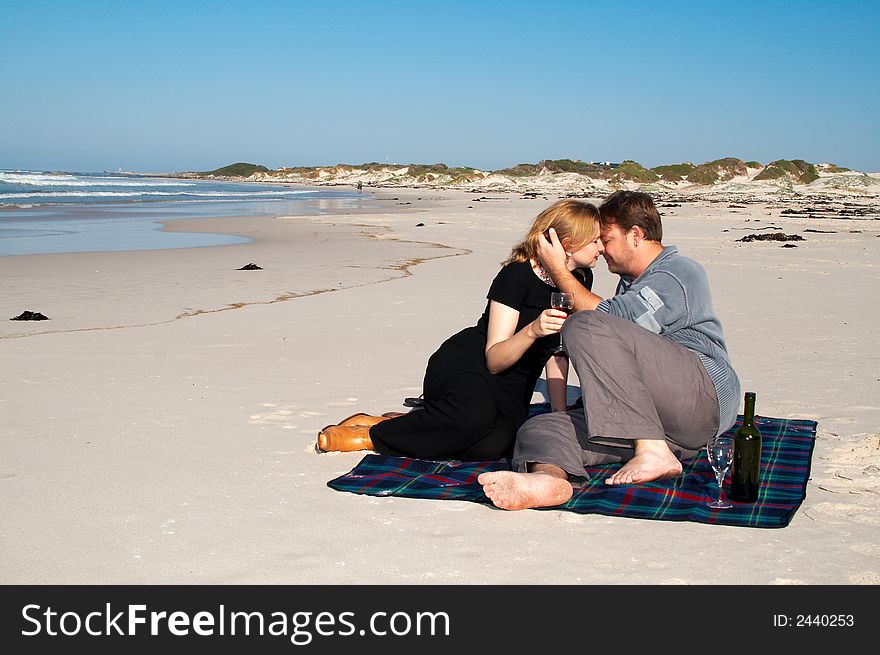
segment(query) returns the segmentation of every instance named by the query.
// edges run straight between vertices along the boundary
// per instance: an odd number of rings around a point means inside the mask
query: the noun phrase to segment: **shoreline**
[[[176,298],[180,311],[175,314],[171,306],[151,307],[152,312],[140,312],[137,317],[119,324],[91,320],[86,317],[101,314],[98,305],[80,307],[64,316],[56,307],[67,308],[59,294],[44,296],[40,310],[56,323],[41,322],[8,324],[6,330],[0,331],[0,340],[58,333],[157,325],[198,315],[290,300],[301,297],[384,282],[401,276],[388,271],[398,272],[403,276],[411,275],[410,267],[435,258],[468,254],[450,248],[451,252],[438,254],[436,250],[448,248],[444,244],[402,239],[381,223],[365,224],[355,222],[357,217],[401,213],[401,209],[378,199],[376,207],[348,210],[342,214],[314,213],[297,215],[188,218],[158,221],[162,231],[230,235],[250,239],[245,243],[158,249],[8,255],[0,258],[0,277],[16,281],[7,291],[3,304],[11,309],[20,305],[26,310],[35,304],[25,297],[24,291],[37,286],[28,276],[38,276],[40,269],[54,269],[53,274],[75,287],[86,285],[97,260],[110,269],[103,274],[113,279],[125,278],[127,286],[147,291],[150,285],[149,278],[162,275],[162,271],[182,270],[193,263],[207,267],[219,259],[230,262],[228,271],[215,270],[201,281],[202,287],[190,295],[210,299],[205,307],[189,306],[185,297]],[[320,259],[302,252],[316,236],[331,244],[360,239],[381,241],[384,252],[378,260],[351,265],[375,269],[371,275],[349,276],[330,287],[321,285],[328,272],[322,271],[305,279],[300,275],[294,285],[284,281],[295,276],[290,267],[283,264],[286,252],[308,258],[305,267],[319,269]],[[239,284],[243,298],[225,301],[208,287],[211,281]],[[247,281],[243,285],[229,276],[261,275],[274,277],[273,296]],[[267,272],[268,265],[262,265],[263,271],[236,271],[238,267],[251,263],[250,257],[263,258],[264,264],[275,261],[275,270]],[[164,318],[146,318],[156,312],[163,313]],[[345,216],[346,222],[324,220]]]
[[[264,191],[255,191],[253,196],[242,190],[237,197],[225,200],[205,199],[211,193],[201,190],[202,198],[147,200],[134,196],[128,200],[101,201],[96,197],[87,202],[33,204],[25,208],[5,207],[0,216],[0,256],[16,256],[24,254],[62,254],[66,252],[87,252],[157,250],[234,244],[238,239],[230,233],[207,233],[186,235],[187,230],[162,231],[161,225],[175,220],[195,220],[205,218],[241,218],[284,215],[318,215],[343,211],[352,206],[372,202],[372,198],[352,192],[301,188],[293,190],[296,195],[282,197],[288,189],[278,194],[271,192],[272,198],[263,198]],[[262,190],[272,185],[258,185]],[[172,237],[166,232],[180,232]],[[248,185],[238,184],[239,189]]]
[[[819,421],[807,498],[788,528],[773,531],[543,511],[508,513],[472,503],[355,496],[330,490],[326,481],[350,470],[365,453],[316,454],[312,448],[318,429],[356,411],[400,411],[404,397],[418,395],[427,358],[448,335],[476,322],[485,305],[485,293],[506,254],[537,213],[557,198],[495,192],[480,200],[465,191],[394,190],[381,192],[381,211],[240,221],[240,227],[259,239],[243,245],[177,250],[0,258],[9,317],[26,309],[45,312],[56,326],[96,328],[0,340],[3,463],[0,469],[5,524],[16,527],[0,534],[0,580],[7,584],[535,584],[880,584],[880,513],[878,359],[873,344],[880,305],[865,301],[876,285],[880,223],[867,219],[811,219],[752,202],[742,209],[700,201],[664,208],[664,240],[705,265],[732,359],[746,389],[758,392],[758,414]],[[788,234],[819,227],[790,249],[776,242],[736,242],[771,225]],[[602,297],[612,294],[617,280],[600,261],[594,288]],[[298,290],[338,288],[334,291],[293,297],[287,302],[257,302]],[[724,557],[727,566],[710,570],[698,565],[708,557]],[[6,330],[47,329],[40,324],[5,323]],[[167,321],[135,326],[139,317],[158,314]],[[195,219],[206,231],[228,219]],[[221,309],[173,321],[182,311]],[[394,266],[421,260],[410,276]],[[655,549],[664,540],[681,545],[674,552]],[[264,267],[259,271],[235,271],[249,261]]]

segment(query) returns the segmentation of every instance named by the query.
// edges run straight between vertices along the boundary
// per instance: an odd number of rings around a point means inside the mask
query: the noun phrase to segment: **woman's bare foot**
[[[568,481],[548,473],[540,472],[521,473],[509,471],[495,471],[481,474],[477,480],[483,487],[483,491],[496,507],[507,510],[519,510],[536,507],[547,507],[561,505],[571,498],[573,490]]]
[[[605,480],[605,484],[612,485],[648,482],[678,476],[682,471],[682,466],[680,462],[672,453],[665,441],[655,440],[635,440],[635,455],[610,477]]]

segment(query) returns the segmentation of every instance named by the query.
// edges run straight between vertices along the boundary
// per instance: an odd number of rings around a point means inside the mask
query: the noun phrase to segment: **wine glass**
[[[732,504],[724,500],[723,491],[723,481],[732,462],[734,449],[732,437],[720,436],[709,442],[707,446],[707,452],[709,461],[715,473],[718,486],[718,499],[707,503],[707,506],[716,509],[724,509],[732,507]]]
[[[551,308],[556,309],[569,315],[574,312],[573,303],[573,296],[571,293],[561,292],[551,293]],[[562,341],[562,335],[560,331],[560,345],[552,352],[555,354],[563,354],[565,351]]]

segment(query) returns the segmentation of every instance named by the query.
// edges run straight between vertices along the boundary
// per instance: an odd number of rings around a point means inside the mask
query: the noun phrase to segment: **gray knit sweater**
[[[630,320],[695,352],[700,358],[715,387],[719,403],[720,424],[718,434],[728,430],[736,421],[741,391],[740,381],[731,364],[727,351],[720,321],[713,311],[708,279],[703,267],[692,259],[679,255],[677,246],[666,246],[661,253],[637,279],[621,276],[615,296],[601,302],[595,309]]]

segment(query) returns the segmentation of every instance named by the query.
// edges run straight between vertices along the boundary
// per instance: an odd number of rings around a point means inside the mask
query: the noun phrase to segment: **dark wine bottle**
[[[744,403],[743,422],[734,435],[734,452],[732,468],[730,498],[738,502],[753,503],[758,499],[760,477],[761,444],[762,440],[761,434],[754,424],[756,396],[754,392],[746,392]]]

